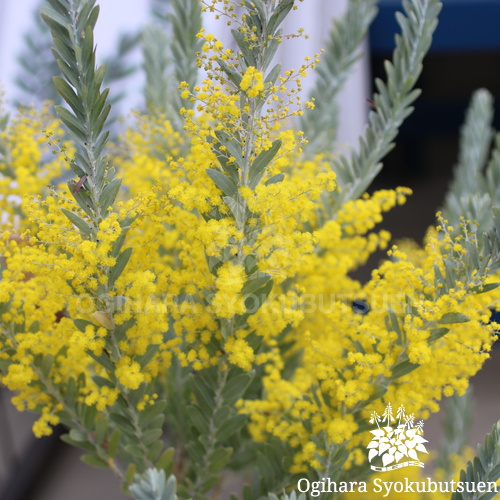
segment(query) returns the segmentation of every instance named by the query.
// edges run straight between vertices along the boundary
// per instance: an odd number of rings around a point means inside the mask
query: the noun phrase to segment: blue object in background
[[[484,52],[500,50],[500,0],[444,0],[438,26],[433,39],[433,43],[430,52]],[[381,0],[379,6],[379,14],[370,28],[370,38],[371,50],[373,54],[380,54],[391,53],[395,46],[394,33],[399,33],[401,30],[395,18],[395,13],[402,10],[401,0]]]
[[[495,322],[500,324],[500,312],[494,309],[491,312],[490,322]],[[494,345],[493,346],[494,348],[499,349],[500,349],[500,332],[498,332],[499,336]]]

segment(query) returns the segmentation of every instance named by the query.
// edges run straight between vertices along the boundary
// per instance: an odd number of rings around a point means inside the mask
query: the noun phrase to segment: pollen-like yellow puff
[[[258,71],[255,67],[249,66],[243,76],[240,84],[240,88],[246,92],[249,97],[257,97],[264,89],[264,77],[262,73]]]

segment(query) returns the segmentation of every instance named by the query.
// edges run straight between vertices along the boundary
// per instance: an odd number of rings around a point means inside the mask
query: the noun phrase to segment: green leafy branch
[[[53,76],[62,74],[52,53],[52,41],[49,28],[38,13],[40,9],[36,7],[34,21],[28,32],[24,36],[24,47],[18,57],[20,69],[15,82],[21,90],[23,96],[39,105],[48,100],[60,105],[64,101],[52,83]],[[107,84],[115,83],[126,78],[136,71],[136,66],[129,63],[130,54],[137,44],[140,38],[138,34],[126,34],[121,35],[119,39],[116,53],[105,59],[105,65],[107,69],[104,81]],[[117,109],[113,108],[107,124],[113,129],[118,117]],[[125,92],[121,92],[116,95],[111,95],[110,103],[114,105],[124,98]]]
[[[105,218],[118,193],[121,181],[114,178],[103,154],[103,149],[108,139],[108,132],[102,131],[110,108],[107,102],[108,90],[100,91],[105,72],[105,66],[96,67],[93,31],[99,12],[94,0],[48,0],[52,7],[42,8],[42,16],[51,29],[54,43],[54,56],[65,78],[55,77],[54,81],[57,89],[70,108],[56,107],[58,113],[79,148],[71,167],[80,177],[80,181],[69,183],[79,207],[89,216],[86,220],[69,210],[61,210],[83,235],[96,239],[99,222]],[[162,463],[170,469],[172,450],[164,451],[163,432],[165,402],[157,401],[140,411],[138,406],[148,391],[152,392],[152,387],[144,382],[135,391],[123,387],[116,401],[106,412],[110,424],[99,429],[100,443],[109,437],[108,453],[103,457],[93,443],[93,433],[98,433],[91,421],[86,422],[86,427],[77,434],[71,434],[65,439],[91,452],[85,459],[89,464],[101,467],[109,467],[116,456],[129,465],[125,480],[130,483],[138,469],[142,473],[146,468],[157,467]],[[113,388],[120,385],[115,373],[116,363],[122,356],[120,344],[135,319],[117,326],[112,319],[118,304],[104,299],[114,288],[115,282],[126,266],[132,253],[131,247],[121,251],[126,232],[132,221],[128,217],[121,221],[123,232],[113,246],[111,256],[117,259],[114,266],[104,268],[107,279],[105,283],[100,283],[97,291],[90,292],[96,301],[101,324],[109,331],[104,352],[99,355],[87,350],[88,355],[104,369],[104,376],[93,375],[92,380],[100,388]],[[159,346],[150,344],[144,354],[135,358],[142,371],[158,351]],[[82,331],[93,323],[80,319],[73,319],[75,326]],[[74,402],[76,406],[81,405],[84,411],[97,414],[96,407]],[[86,383],[84,379],[75,385],[75,393]]]
[[[486,169],[486,188],[491,198],[496,205],[500,204],[500,134],[497,133],[494,140],[494,144],[492,153]]]
[[[442,422],[442,427],[444,438],[441,443],[438,455],[435,461],[437,467],[445,471],[447,479],[451,479],[455,472],[451,461],[453,456],[460,456],[466,446],[466,438],[471,425],[473,416],[472,413],[473,404],[472,397],[472,390],[470,387],[462,397],[456,394],[449,398],[444,407]]]
[[[319,462],[321,466],[314,471],[314,480],[324,477],[328,477],[335,481],[343,480],[343,473],[346,473],[342,469],[348,458],[349,452],[346,448],[347,443],[345,444],[338,444],[330,442],[325,432],[321,431],[317,436],[312,437],[313,442],[315,442],[318,450],[324,449],[326,453],[322,457],[319,453],[315,453],[315,457]],[[330,498],[333,496],[327,495],[325,498]]]
[[[470,105],[467,111],[465,121],[460,134],[460,146],[459,159],[451,189],[454,194],[459,197],[468,194],[484,187],[479,176],[487,161],[493,134],[492,126],[493,116],[493,99],[490,93],[485,89],[479,89],[473,94]]]
[[[171,9],[171,0],[150,0],[150,10],[153,16],[161,22],[165,21],[166,18]]]
[[[243,396],[253,378],[253,373],[242,373],[237,368],[222,370],[208,369],[192,376],[191,380],[193,393],[195,401],[186,409],[191,427],[191,435],[186,446],[187,452],[196,468],[188,472],[186,479],[186,489],[189,493],[189,497],[195,500],[202,500],[207,492],[216,485],[220,479],[219,472],[227,463],[234,451],[232,447],[227,446],[227,442],[241,431],[246,423],[248,416],[238,413],[234,408],[234,403]]]
[[[477,455],[472,462],[468,461],[466,468],[460,472],[460,480],[462,483],[477,484],[480,482],[489,483],[496,483],[500,477],[500,421],[493,426],[491,433],[486,436],[483,446],[478,445],[478,451]],[[470,493],[466,492],[454,492],[451,498],[453,500],[487,500],[496,496],[497,492],[495,491]]]
[[[169,99],[173,90],[170,75],[168,71],[171,61],[168,50],[170,40],[167,33],[162,27],[155,25],[148,25],[144,30],[142,35],[143,51],[143,67],[146,79],[145,94],[146,107],[151,112],[166,114],[171,117],[171,105],[169,105]]]
[[[34,13],[34,21],[29,32],[24,34],[24,40],[25,46],[17,59],[20,66],[20,70],[16,79],[16,83],[26,96],[29,97],[30,101],[36,100],[38,105],[47,100],[59,104],[63,101],[55,88],[51,83],[53,75],[60,73],[57,63],[52,56],[52,42],[48,28],[41,18],[38,9]]]
[[[445,260],[446,270],[446,283],[449,288],[459,272],[465,276],[465,280],[472,282],[471,275],[474,271],[477,276],[486,276],[500,268],[500,208],[500,191],[498,182],[500,182],[500,134],[496,135],[492,151],[490,155],[491,140],[494,133],[492,128],[493,112],[493,99],[489,92],[481,88],[473,95],[461,133],[459,161],[454,173],[454,178],[446,198],[443,212],[444,218],[454,226],[454,235],[462,233],[466,252],[459,260],[463,262],[458,266],[450,254]],[[495,283],[483,286],[477,283],[473,288],[479,292],[491,290],[499,285]],[[470,229],[464,232],[464,226]],[[463,282],[463,277],[457,276]]]
[[[332,152],[338,126],[338,104],[336,100],[337,95],[345,83],[354,64],[360,58],[359,47],[377,11],[376,6],[378,0],[350,0],[347,11],[341,18],[334,21],[322,59],[316,68],[316,80],[315,85],[309,96],[309,100],[313,100],[319,104],[302,115],[298,127],[303,131],[308,142],[304,149],[305,153],[312,156],[318,153]]]
[[[197,36],[202,27],[202,14],[199,0],[160,0],[154,5],[153,10],[156,19],[156,23],[147,26],[143,34],[143,66],[146,77],[145,95],[147,108],[152,112],[166,114],[178,130],[182,130],[183,122],[180,118],[179,112],[182,107],[189,108],[195,105],[189,101],[182,101],[179,94],[178,88],[181,82],[187,82],[189,91],[193,91],[198,79],[199,69],[197,63],[197,55],[201,50],[203,41]]]
[[[455,168],[453,181],[448,192],[443,210],[443,215],[454,227],[458,227],[461,217],[471,221],[476,221],[484,231],[491,226],[492,218],[491,207],[494,201],[488,192],[486,176],[495,176],[494,170],[499,170],[500,166],[495,161],[488,164],[487,173],[483,172],[488,159],[493,135],[492,123],[493,119],[493,99],[490,93],[484,89],[480,89],[473,94],[460,135],[460,147],[458,164]],[[495,201],[500,201],[498,197]]]
[[[69,186],[78,204],[93,220],[96,225],[107,216],[108,208],[115,200],[121,181],[113,178],[112,172],[108,167],[103,151],[110,133],[103,130],[111,106],[106,103],[109,90],[100,91],[106,70],[104,66],[96,67],[93,31],[99,12],[99,7],[95,5],[95,0],[48,0],[51,6],[41,8],[41,14],[51,31],[54,45],[53,54],[64,77],[54,77],[54,83],[57,90],[69,107],[56,106],[56,110],[78,147],[79,151],[71,164],[71,168],[80,178],[79,182],[70,181]]]
[[[359,144],[359,151],[354,153],[350,160],[344,156],[333,166],[337,173],[340,191],[334,194],[335,205],[332,209],[332,216],[336,207],[349,200],[357,198],[365,191],[382,168],[381,159],[392,149],[394,140],[402,123],[413,110],[411,106],[420,93],[414,86],[422,70],[422,61],[430,46],[442,5],[439,0],[403,0],[404,14],[397,12],[397,19],[402,31],[401,35],[396,35],[396,45],[391,62],[386,60],[385,67],[387,78],[387,84],[378,78],[375,83],[378,91],[373,98],[375,109],[370,113],[368,126]]]
[[[281,147],[281,140],[274,141],[269,149],[256,153],[258,136],[257,125],[261,119],[261,111],[269,95],[279,76],[281,65],[277,64],[269,71],[269,67],[281,40],[282,30],[279,26],[294,5],[294,0],[282,0],[278,2],[264,2],[260,0],[243,3],[247,13],[242,16],[239,29],[232,29],[232,34],[239,51],[234,62],[229,62],[217,57],[217,62],[232,93],[239,94],[241,117],[238,123],[225,123],[225,129],[215,131],[215,137],[211,138],[211,146],[218,160],[220,168],[210,168],[205,171],[224,195],[224,200],[230,211],[229,217],[235,218],[236,226],[246,235],[237,241],[238,251],[235,258],[226,254],[220,258],[208,258],[210,271],[215,275],[222,262],[232,259],[239,265],[245,265],[248,279],[242,291],[243,295],[261,292],[260,297],[267,298],[273,286],[271,276],[259,272],[256,260],[247,259],[242,250],[245,245],[253,243],[258,235],[258,231],[247,226],[247,221],[251,215],[245,200],[237,189],[241,186],[249,186],[252,190],[262,181],[268,166],[277,155]],[[264,90],[256,95],[249,95],[239,87],[244,73],[251,67],[262,74]],[[220,320],[223,338],[232,336],[236,328],[243,325],[248,315],[244,315],[228,320]],[[281,182],[284,174],[278,174],[267,181],[268,183]],[[213,218],[221,218],[221,214],[214,214]]]
[[[54,45],[53,54],[64,77],[54,77],[55,87],[71,109],[61,106],[56,106],[56,110],[76,144],[78,151],[70,165],[73,170],[80,178],[78,182],[70,181],[69,186],[78,205],[86,213],[86,218],[68,209],[61,209],[66,216],[80,231],[82,236],[97,240],[97,233],[100,222],[108,216],[109,212],[108,208],[113,205],[121,185],[121,179],[114,178],[114,169],[109,169],[103,151],[108,140],[109,132],[103,130],[111,106],[106,103],[109,89],[101,91],[105,70],[104,66],[96,67],[93,31],[99,14],[99,7],[95,6],[95,0],[48,0],[51,6],[41,8],[41,16],[51,29]],[[113,289],[116,280],[124,270],[131,256],[132,249],[128,248],[120,252],[132,220],[128,217],[120,221],[122,229],[120,237],[116,240],[110,253],[116,260],[115,266],[104,268],[108,279],[106,283],[101,283],[96,293],[91,292],[95,299],[106,327],[112,333],[106,338],[111,358],[115,362],[121,355],[118,346],[119,329],[115,327],[112,317],[117,304],[109,303],[102,299]],[[79,319],[74,321],[77,328],[85,328],[86,324],[78,324]]]
[[[166,401],[159,400],[147,405],[141,411],[137,408],[145,394],[151,392],[151,386],[145,383],[135,390],[123,390],[114,404],[103,412],[98,412],[96,408],[77,401],[77,396],[85,384],[85,380],[70,379],[65,397],[69,413],[68,421],[62,420],[72,428],[68,435],[62,437],[63,441],[89,452],[81,460],[94,467],[105,468],[111,467],[124,482],[123,489],[127,492],[127,486],[133,482],[137,472],[143,473],[150,468],[162,469],[168,476],[173,472],[174,448],[166,448],[162,438],[165,419]],[[114,366],[106,352],[99,356],[89,353],[105,370],[107,376],[95,375],[91,379],[101,389],[105,387],[116,387],[118,382],[114,373]],[[147,353],[137,360],[143,370],[151,354],[151,348]],[[127,472],[121,471],[122,466]]]
[[[242,500],[253,500],[257,498],[261,500],[267,499],[268,495],[273,499],[273,492],[278,493],[287,489],[296,482],[294,476],[290,472],[290,468],[292,463],[293,451],[291,446],[275,437],[271,437],[266,443],[252,443],[249,450],[254,464],[251,483],[244,485],[242,495]],[[237,495],[232,495],[230,500],[238,500]]]
[[[172,27],[172,35],[173,37],[171,49],[174,63],[176,83],[187,82],[191,91],[196,84],[198,79],[199,69],[197,63],[197,55],[200,51],[204,41],[197,37],[202,27],[202,17],[201,4],[199,0],[171,0],[172,12],[168,17]],[[180,109],[180,100],[178,109]]]

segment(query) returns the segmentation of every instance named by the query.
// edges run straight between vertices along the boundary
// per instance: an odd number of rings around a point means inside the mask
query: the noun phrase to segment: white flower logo
[[[386,471],[408,466],[415,466],[424,467],[423,463],[419,461],[417,452],[428,453],[424,445],[428,441],[423,438],[423,421],[419,421],[415,426],[413,415],[405,416],[404,406],[400,406],[397,413],[397,419],[393,417],[391,404],[389,403],[384,412],[382,419],[375,411],[371,416],[370,423],[377,423],[377,429],[370,431],[374,436],[367,447],[369,449],[368,458],[370,463],[377,457],[381,458],[382,466],[371,465],[371,469],[377,471]],[[401,462],[405,457],[413,460]],[[390,423],[395,421],[397,422],[394,428]],[[386,423],[382,428],[379,423]]]

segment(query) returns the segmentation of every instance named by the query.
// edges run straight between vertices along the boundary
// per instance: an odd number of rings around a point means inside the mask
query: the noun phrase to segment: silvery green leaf
[[[218,188],[226,195],[232,197],[237,193],[237,187],[235,183],[227,176],[222,173],[218,170],[210,168],[206,169],[207,175],[211,178]]]
[[[226,74],[230,81],[234,83],[237,88],[239,88],[241,83],[242,77],[242,75],[237,71],[229,67],[229,66],[226,62],[219,58],[217,58],[217,62],[221,68]]]
[[[230,209],[239,227],[242,227],[244,222],[245,212],[246,208],[243,199],[239,197],[237,199],[226,196],[223,199]]]
[[[261,179],[264,174],[266,168],[278,153],[280,148],[281,148],[282,142],[281,140],[275,140],[270,148],[261,152],[256,158],[252,164],[249,171],[249,186],[253,189],[257,186]]]
[[[132,254],[133,248],[129,247],[120,253],[116,260],[116,262],[109,274],[108,285],[111,289],[113,287],[116,280],[120,277],[122,273],[129,261]]]
[[[133,496],[134,500],[177,500],[176,489],[177,491],[175,475],[171,475],[167,481],[165,471],[152,468],[148,468],[142,475],[135,475],[134,482],[128,489]]]
[[[251,49],[250,46],[254,42],[251,42],[247,34],[240,32],[239,30],[233,29],[231,32],[235,41],[242,52],[246,65],[255,67],[257,64],[256,57],[256,53],[255,49]]]
[[[72,223],[86,235],[89,236],[92,234],[92,230],[88,223],[84,219],[72,212],[64,208],[60,209]]]
[[[251,276],[249,278],[241,290],[241,294],[244,295],[250,294],[257,290],[263,286],[271,279],[271,275],[262,272],[258,272]]]
[[[279,183],[283,181],[285,177],[285,174],[283,173],[278,173],[280,174],[276,174],[269,178],[264,184],[267,186],[272,184]]]
[[[234,158],[237,165],[242,168],[244,164],[242,153],[242,149],[241,145],[238,141],[231,137],[226,133],[222,131],[216,131],[215,133],[220,143],[228,150],[230,155]]]
[[[104,188],[99,199],[99,203],[103,209],[107,210],[111,206],[114,204],[115,200],[120,189],[122,180],[118,178],[115,178]]]
[[[469,319],[465,314],[461,313],[457,313],[449,312],[450,313],[445,313],[438,321],[438,323],[442,324],[446,324],[463,323],[470,321],[470,317]]]

